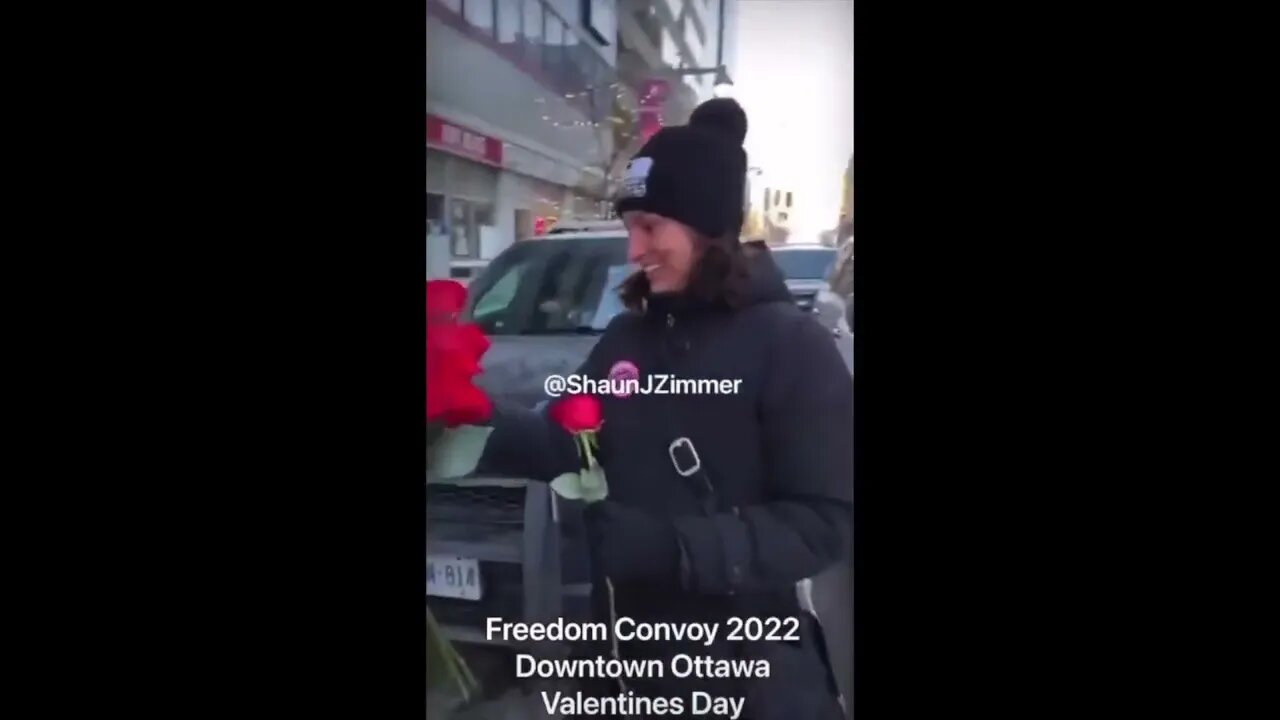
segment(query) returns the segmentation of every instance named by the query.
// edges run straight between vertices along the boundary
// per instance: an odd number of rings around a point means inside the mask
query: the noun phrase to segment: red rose
[[[426,309],[428,318],[453,316],[462,311],[466,302],[467,292],[465,286],[453,280],[431,280],[426,283]]]
[[[550,412],[551,417],[571,433],[598,431],[603,422],[602,409],[600,402],[596,397],[588,395],[576,395],[565,398],[551,407]]]
[[[479,425],[489,420],[492,414],[492,404],[488,396],[481,390],[469,382],[446,385],[448,397],[447,402],[449,409],[443,414],[443,421],[446,427],[456,427],[462,425]]]
[[[479,425],[489,420],[492,414],[492,404],[485,392],[474,385],[470,378],[460,374],[429,373],[427,377],[426,414],[428,422],[442,422],[447,427],[456,427],[460,425]]]
[[[462,339],[468,345],[475,357],[480,358],[490,347],[490,342],[478,325],[474,324],[465,324],[458,327],[459,331],[462,335]]]
[[[491,344],[475,324],[457,324],[456,317],[466,304],[466,289],[455,281],[428,281],[426,288],[427,301],[426,354],[426,415],[428,422],[441,422],[448,427],[470,424],[481,424],[491,417],[492,405],[487,395],[473,384],[473,377],[481,372],[480,360]]]
[[[428,342],[427,372],[426,377],[427,391],[426,406],[428,422],[441,421],[448,427],[469,424],[481,424],[491,418],[492,406],[488,396],[473,384],[473,377],[480,372],[479,355],[471,352],[465,342],[458,342],[457,337],[465,338],[468,334],[458,332],[461,328],[446,326],[429,329],[429,335],[436,335],[437,343]],[[457,335],[448,343],[438,341],[440,336]]]
[[[429,374],[434,372],[432,365],[438,365],[440,371],[452,375],[461,375],[469,379],[480,372],[479,360],[489,347],[489,342],[476,325],[440,324],[429,324],[427,330],[427,361]]]

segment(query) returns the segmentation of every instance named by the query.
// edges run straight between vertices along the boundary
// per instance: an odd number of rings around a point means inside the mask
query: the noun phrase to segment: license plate
[[[427,582],[426,593],[433,596],[478,601],[482,596],[482,588],[478,561],[474,559],[451,556],[434,555],[427,558]]]

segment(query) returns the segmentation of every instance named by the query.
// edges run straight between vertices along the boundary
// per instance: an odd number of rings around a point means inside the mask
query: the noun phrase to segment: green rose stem
[[[608,597],[608,602],[610,618],[610,635],[612,656],[616,660],[621,661],[616,632],[617,617],[615,588],[610,578],[606,576],[605,580]],[[596,444],[595,433],[589,431],[574,434],[587,460],[588,467],[593,469],[596,465],[596,461],[592,451]],[[619,677],[618,682],[622,692],[629,692],[626,683]]]
[[[587,461],[589,468],[593,468],[597,465],[592,450],[595,443],[594,433],[588,431],[575,434],[575,436]]]
[[[613,658],[621,662],[616,633],[617,615],[615,601],[615,592],[614,587],[610,578],[606,576],[605,579],[608,596],[608,601],[610,617],[610,637],[611,641]],[[628,692],[627,685],[620,676],[618,679],[620,689],[624,693]]]
[[[472,695],[478,688],[478,683],[464,661],[444,635],[429,608],[426,612],[427,628],[427,680],[428,688],[437,687],[450,680],[460,693],[464,703],[469,701]]]

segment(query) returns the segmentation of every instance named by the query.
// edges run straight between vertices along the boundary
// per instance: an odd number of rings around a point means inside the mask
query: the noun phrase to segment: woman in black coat
[[[852,382],[829,333],[794,304],[768,252],[747,258],[737,240],[743,213],[746,118],[733,100],[713,100],[697,108],[688,126],[664,128],[630,162],[616,206],[629,232],[629,257],[641,269],[624,284],[621,294],[629,309],[610,324],[578,373],[592,379],[639,377],[642,388],[651,375],[730,381],[734,394],[601,395],[604,420],[597,458],[607,474],[608,499],[589,505],[585,514],[596,576],[611,579],[615,608],[605,609],[603,583],[595,583],[598,610],[646,623],[716,623],[719,633],[713,642],[620,642],[617,652],[622,659],[658,659],[665,670],[662,677],[629,678],[600,692],[682,699],[680,716],[710,708],[709,715],[767,720],[826,720],[843,716],[814,621],[800,606],[796,585],[841,561],[849,550],[852,520]],[[547,481],[581,466],[572,436],[541,413],[498,406],[479,470]],[[698,675],[716,675],[734,667],[752,677],[674,677],[689,665],[680,655],[714,660]],[[759,628],[783,640],[750,642],[757,625],[730,620],[760,618]],[[751,630],[743,640],[727,637],[734,630]],[[709,708],[708,698],[732,701]]]

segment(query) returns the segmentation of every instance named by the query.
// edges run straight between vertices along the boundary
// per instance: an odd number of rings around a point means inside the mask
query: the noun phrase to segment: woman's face
[[[646,275],[652,292],[658,293],[682,291],[686,286],[697,258],[697,248],[694,231],[680,222],[655,214],[638,211],[623,212],[623,220],[629,236],[628,251],[629,261],[639,266]]]

